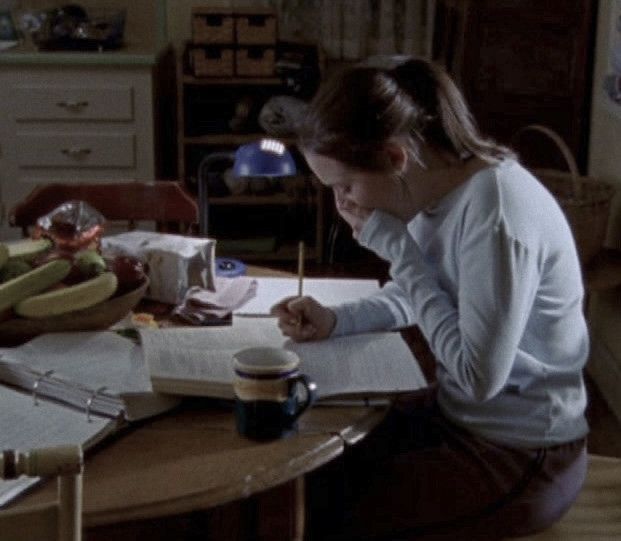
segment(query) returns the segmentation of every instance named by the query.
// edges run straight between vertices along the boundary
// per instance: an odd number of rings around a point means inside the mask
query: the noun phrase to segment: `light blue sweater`
[[[439,406],[448,418],[476,434],[514,447],[534,447],[554,445],[584,436],[588,430],[584,415],[586,396],[582,371],[588,355],[589,337],[582,309],[583,291],[580,266],[570,228],[554,197],[529,173],[514,160],[508,160],[480,171],[442,199],[436,207],[420,213],[407,225],[386,213],[374,211],[362,229],[358,241],[391,263],[391,280],[378,294],[357,302],[333,307],[338,319],[333,335],[397,328],[415,324],[420,327],[438,361]]]

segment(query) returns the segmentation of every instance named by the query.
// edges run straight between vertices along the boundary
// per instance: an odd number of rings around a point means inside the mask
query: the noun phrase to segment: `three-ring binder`
[[[54,370],[49,370],[39,376],[33,384],[32,390],[33,404],[38,407],[38,403],[37,390],[41,381],[46,378],[49,378],[54,372]]]
[[[106,386],[102,386],[93,392],[87,400],[85,410],[87,422],[91,422],[91,416],[90,418],[91,408],[94,399],[107,388]]]

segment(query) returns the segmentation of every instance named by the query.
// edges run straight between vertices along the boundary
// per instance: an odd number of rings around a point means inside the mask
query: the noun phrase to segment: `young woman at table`
[[[333,190],[338,212],[350,226],[358,242],[389,262],[391,279],[378,295],[353,303],[328,308],[307,297],[285,299],[272,309],[284,334],[299,341],[418,325],[437,359],[437,384],[421,399],[398,402],[378,430],[352,451],[353,468],[349,475],[351,508],[347,532],[356,540],[377,532],[394,540],[402,534],[452,539],[498,538],[537,531],[555,522],[574,501],[586,474],[586,396],[582,373],[590,345],[582,309],[583,289],[579,262],[570,229],[553,196],[517,162],[511,151],[480,135],[459,91],[445,72],[425,61],[410,59],[389,70],[357,65],[323,85],[311,105],[300,132],[300,146],[308,163],[321,182]]]

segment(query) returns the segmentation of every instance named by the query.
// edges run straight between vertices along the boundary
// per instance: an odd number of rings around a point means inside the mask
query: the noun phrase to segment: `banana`
[[[9,258],[9,251],[5,243],[0,242],[0,268],[1,268],[5,265]]]
[[[17,304],[14,309],[17,314],[24,317],[35,319],[46,318],[89,307],[108,299],[117,289],[117,276],[111,272],[105,272],[92,279],[67,287],[58,289],[26,298]]]
[[[52,247],[52,241],[45,238],[39,239],[23,239],[16,241],[7,242],[5,243],[8,250],[9,259],[22,259],[28,261],[32,261],[39,255]]]
[[[71,263],[64,259],[58,259],[47,263],[8,281],[0,285],[0,311],[10,307],[29,297],[42,291],[62,280],[69,272],[71,268]]]

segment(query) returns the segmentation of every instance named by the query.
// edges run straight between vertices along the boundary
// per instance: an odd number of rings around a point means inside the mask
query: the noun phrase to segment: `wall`
[[[613,183],[618,191],[613,203],[607,244],[621,249],[621,104],[614,106],[602,89],[602,82],[606,74],[610,72],[609,59],[612,20],[617,0],[599,2],[598,28],[596,48],[596,61],[594,79],[589,160],[589,173],[593,176]],[[593,296],[589,312],[589,319],[592,335],[592,355],[589,364],[589,370],[617,417],[621,419],[621,338],[621,288]]]

